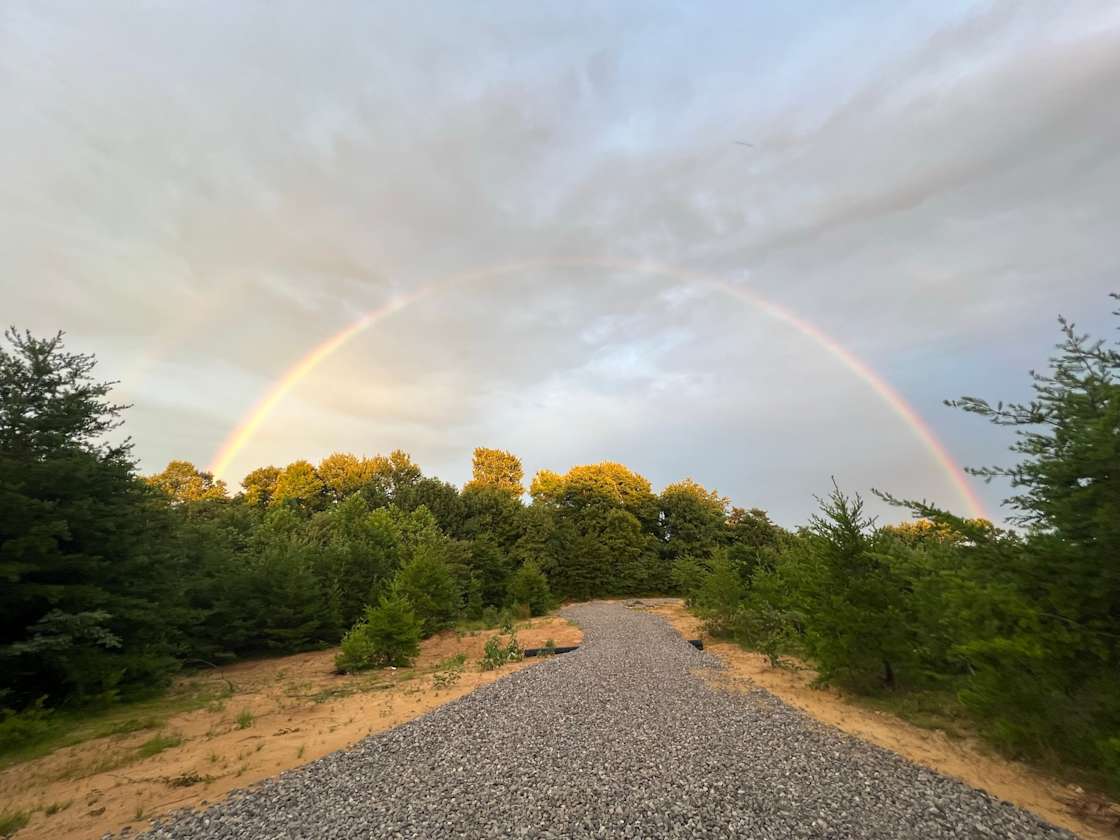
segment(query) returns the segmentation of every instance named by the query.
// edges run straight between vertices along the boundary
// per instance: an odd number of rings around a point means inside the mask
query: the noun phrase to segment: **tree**
[[[659,521],[662,543],[662,563],[654,576],[659,588],[666,590],[670,571],[679,557],[689,557],[701,562],[712,556],[713,552],[725,544],[728,534],[725,524],[728,500],[715,491],[710,491],[688,477],[683,481],[665,487],[659,497],[660,517]]]
[[[503,450],[479,447],[474,450],[472,469],[472,480],[463,488],[490,488],[518,498],[524,494],[524,488],[522,482],[524,474],[520,459],[511,453]]]
[[[534,562],[529,561],[524,564],[511,576],[508,587],[510,599],[515,604],[523,604],[529,607],[531,615],[539,616],[548,612],[552,603],[552,597],[547,578]]]
[[[539,544],[543,536],[550,543],[551,579],[556,590],[568,598],[583,598],[606,594],[630,594],[646,591],[668,575],[658,575],[655,536],[658,531],[658,500],[651,490],[648,480],[618,463],[603,462],[599,464],[575,466],[562,476],[542,469],[534,479],[531,490],[536,519],[546,516],[552,519],[552,527],[542,528],[540,520],[535,525],[537,532],[533,539]]]
[[[4,333],[10,349],[0,348],[0,579],[0,696],[5,704],[26,704],[45,694],[50,704],[96,696],[109,700],[121,693],[158,688],[175,667],[172,655],[185,620],[180,582],[186,573],[173,551],[173,521],[163,499],[135,474],[128,441],[112,443],[105,438],[120,427],[124,408],[107,399],[114,383],[93,380],[94,356],[66,352],[61,334],[44,340],[12,329]]]
[[[709,569],[703,574],[694,598],[695,607],[705,619],[710,630],[717,634],[725,634],[731,630],[745,594],[745,588],[736,567],[728,557],[726,549],[719,548],[711,559]]]
[[[939,523],[927,518],[920,518],[909,522],[903,522],[884,526],[880,529],[883,533],[894,537],[909,546],[921,546],[943,544],[954,545],[963,541],[966,537],[961,533],[953,530],[944,523]],[[978,525],[981,520],[974,520]],[[982,520],[989,526],[992,524]]]
[[[393,590],[408,599],[422,623],[422,632],[425,638],[452,625],[459,613],[461,605],[460,591],[439,545],[429,543],[418,548],[410,562],[401,568],[394,581]]]
[[[543,469],[538,471],[531,482],[530,495],[534,502],[539,505],[551,508],[557,508],[562,504],[564,488],[564,477],[550,470]]]
[[[548,577],[556,573],[558,558],[556,538],[556,522],[553,512],[541,505],[534,504],[521,509],[517,529],[519,536],[510,551],[510,559],[513,564],[519,566],[531,561]]]
[[[728,558],[736,569],[745,585],[750,586],[753,577],[758,569],[771,563],[775,552],[788,534],[784,529],[772,522],[765,511],[757,508],[747,509],[732,507],[726,521],[725,540],[728,546]]]
[[[462,536],[465,516],[464,505],[458,489],[454,485],[433,477],[426,477],[402,487],[393,503],[402,510],[411,511],[423,506],[433,514],[440,529],[449,536]]]
[[[13,326],[3,334],[11,349],[0,351],[0,452],[11,458],[49,457],[64,451],[79,451],[109,459],[126,457],[130,449],[128,442],[112,445],[104,438],[123,424],[121,415],[128,406],[110,402],[107,398],[116,382],[95,382],[91,375],[97,359],[91,354],[65,353],[62,332],[49,339],[36,339],[28,332],[20,333]]]
[[[471,542],[470,568],[479,589],[480,598],[485,606],[502,606],[505,601],[507,584],[510,570],[508,557],[490,534],[482,533]]]
[[[563,479],[559,503],[561,507],[579,509],[589,506],[602,507],[620,507],[635,516],[646,531],[652,534],[657,531],[658,509],[657,497],[653,494],[648,480],[619,463],[611,462],[602,462],[598,464],[577,466],[570,469]]]
[[[821,515],[814,515],[804,536],[811,563],[819,568],[819,589],[810,593],[808,602],[814,613],[807,640],[824,680],[836,679],[853,687],[867,691],[895,687],[900,666],[909,659],[914,647],[909,636],[913,629],[906,620],[906,584],[895,571],[874,530],[874,521],[864,516],[862,498],[843,494],[835,485],[828,499],[821,501]]]
[[[225,481],[215,479],[212,473],[200,471],[190,462],[179,460],[171,460],[163,472],[147,477],[148,483],[167,496],[173,503],[181,504],[213,500],[219,500],[228,498]]]
[[[706,555],[723,542],[728,500],[714,490],[710,491],[689,477],[682,481],[665,487],[659,497],[660,517],[663,538],[667,544],[674,547],[674,553],[690,553],[696,555]]]
[[[269,502],[270,507],[290,506],[303,511],[312,511],[320,509],[325,498],[325,487],[312,465],[307,460],[297,460],[286,467],[279,474]]]
[[[251,630],[249,644],[252,651],[273,650],[288,652],[301,651],[338,638],[332,615],[324,606],[324,598],[319,586],[314,567],[316,553],[314,543],[308,538],[304,519],[291,507],[279,507],[268,512],[254,535],[237,592],[235,607]]]
[[[437,545],[442,546],[448,542],[448,537],[441,532],[434,516],[426,507],[422,506],[410,511],[403,510],[395,505],[373,511],[372,516],[376,519],[384,519],[393,530],[401,551],[401,564],[407,564],[419,548],[426,545]]]
[[[281,470],[273,465],[255,469],[245,476],[241,483],[245,491],[244,497],[248,504],[261,508],[267,507],[271,502]]]
[[[968,675],[959,694],[1002,746],[1038,757],[1057,753],[1084,766],[1106,768],[1117,790],[1120,785],[1120,666],[1120,348],[1077,332],[1075,325],[1059,317],[1062,338],[1045,374],[1032,372],[1033,399],[1006,405],[968,396],[947,403],[1017,432],[1010,450],[1021,457],[1016,465],[969,470],[985,479],[1007,478],[1016,493],[1006,503],[1013,512],[1011,520],[1026,530],[1021,537],[994,530],[989,524],[968,521],[928,504],[879,495],[962,537],[953,555],[954,567],[936,576],[941,583],[940,598],[952,605],[953,654],[966,663]]]
[[[372,515],[362,495],[352,495],[330,509],[316,515],[310,524],[309,532],[318,549],[314,561],[314,567],[324,599],[339,630],[352,626],[369,604],[377,602],[379,596],[386,591],[401,562],[402,549],[398,530],[387,516]]]
[[[325,492],[332,501],[339,502],[365,489],[377,480],[376,463],[371,459],[360,459],[352,454],[336,452],[323,459],[315,472],[323,483]]]
[[[496,542],[503,551],[509,551],[521,535],[520,527],[522,523],[521,515],[523,508],[520,498],[497,488],[477,484],[466,487],[460,497],[462,522],[458,536],[469,539],[485,534]]]
[[[412,486],[419,482],[423,477],[420,467],[413,462],[410,455],[402,450],[397,449],[391,452],[389,456],[377,456],[371,460],[371,465],[380,485],[384,487],[389,501],[394,502],[406,492]]]

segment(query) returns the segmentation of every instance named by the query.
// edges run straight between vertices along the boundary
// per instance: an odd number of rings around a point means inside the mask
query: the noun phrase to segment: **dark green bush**
[[[516,605],[523,605],[527,607],[531,616],[540,616],[548,612],[552,605],[552,597],[547,578],[536,563],[532,561],[526,561],[512,576],[509,581],[508,590],[511,601]]]
[[[347,633],[342,642],[342,649],[335,659],[336,667],[342,672],[351,672],[386,666],[408,667],[419,653],[422,625],[407,599],[397,594],[382,598],[378,606],[367,608],[364,618]]]
[[[0,754],[16,751],[32,745],[46,739],[53,731],[51,712],[43,708],[44,698],[40,698],[35,704],[20,712],[9,709],[0,710]]]

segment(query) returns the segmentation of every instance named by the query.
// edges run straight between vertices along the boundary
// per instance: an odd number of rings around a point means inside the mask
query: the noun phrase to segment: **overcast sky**
[[[1028,369],[1045,365],[1059,311],[1096,330],[1110,329],[1108,292],[1120,286],[1120,3],[819,3],[71,3],[0,3],[0,283],[2,320],[43,333],[66,329],[72,349],[98,353],[103,377],[119,379],[137,456],[148,473],[179,457],[206,466],[230,432],[291,364],[367,311],[461,272],[532,259],[538,267],[431,293],[355,337],[289,393],[225,474],[233,485],[252,467],[342,451],[371,454],[403,447],[430,473],[461,484],[476,444],[506,448],[522,456],[527,473],[608,459],[625,462],[660,486],[688,475],[789,525],[804,519],[834,476],[844,488],[926,497],[967,513],[949,478],[881,396],[808,337],[738,300],[684,277],[570,262],[574,257],[665,264],[717,277],[796,313],[865,361],[912,405],[961,464],[1007,463],[1008,434],[941,405],[946,396],[1025,397]],[[995,509],[1007,488],[977,484],[984,502]]]

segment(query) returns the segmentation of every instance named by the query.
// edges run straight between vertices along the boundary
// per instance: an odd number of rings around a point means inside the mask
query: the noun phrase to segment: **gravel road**
[[[576,605],[565,612],[585,630],[583,647],[512,675],[409,723],[244,791],[205,811],[174,815],[144,835],[157,838],[574,837],[815,838],[1067,838],[1073,836],[973,789],[817,723],[762,691],[736,695],[711,689],[691,670],[719,666],[717,660],[690,647],[662,619],[612,602]]]

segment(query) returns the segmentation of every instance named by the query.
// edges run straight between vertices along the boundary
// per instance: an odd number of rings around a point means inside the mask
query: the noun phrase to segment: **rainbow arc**
[[[720,291],[778,322],[791,328],[823,350],[871,389],[884,404],[902,421],[950,481],[972,516],[988,518],[984,506],[960,467],[926,421],[892,385],[859,357],[826,332],[788,309],[712,275],[655,263],[598,258],[566,258],[518,262],[459,273],[425,285],[415,292],[395,299],[370,311],[308,351],[284,372],[235,427],[212,458],[210,471],[223,479],[233,460],[253,439],[287,394],[309,376],[324,362],[365,330],[420,301],[455,287],[477,283],[528,270],[554,268],[601,268],[667,277]]]

